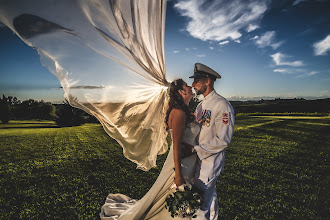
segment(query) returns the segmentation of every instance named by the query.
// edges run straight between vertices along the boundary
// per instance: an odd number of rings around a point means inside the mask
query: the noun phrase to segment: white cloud
[[[312,1],[310,0],[295,0],[292,5],[294,6],[302,2],[308,1]],[[329,0],[327,0],[315,0],[319,2],[325,2]]]
[[[225,41],[223,41],[218,44],[220,45],[224,45],[229,43],[229,41],[227,40]]]
[[[308,73],[307,76],[311,76],[319,73],[320,72],[314,71],[312,71]]]
[[[259,38],[259,36],[257,35],[252,38],[251,39],[251,40],[255,40]]]
[[[204,41],[208,40],[221,41],[228,39],[234,40],[242,37],[241,30],[249,30],[251,31],[257,27],[268,8],[271,0],[249,0],[245,1],[235,0],[230,1],[224,0],[209,1],[207,0],[182,0],[175,4],[175,8],[179,11],[181,15],[190,18],[186,30],[188,32],[194,37]]]
[[[302,2],[306,0],[295,0],[292,5],[294,6],[295,5],[300,4],[298,3]]]
[[[289,69],[275,69],[272,71],[277,72],[285,74],[293,74],[294,72]]]
[[[210,50],[213,50],[215,48],[213,47],[209,47]]]
[[[240,43],[242,42],[238,39],[233,41],[237,42],[235,43]]]
[[[319,73],[320,72],[314,71],[309,72],[298,76],[297,77],[297,78],[306,77],[312,76]]]
[[[275,69],[272,71],[277,72],[283,74],[293,74],[305,72],[305,70],[303,69],[299,69],[285,68],[281,68],[279,69]]]
[[[185,48],[186,51],[189,51],[191,49],[189,48]]]
[[[281,72],[279,73],[287,72],[287,69],[275,69],[274,72]]]
[[[275,35],[276,35],[275,31],[266,31],[261,37],[257,37],[257,36],[253,38],[258,46],[258,47],[263,48],[269,46],[270,46],[274,49],[276,49],[283,43],[281,42],[275,42]]]
[[[181,52],[177,50],[176,50],[172,52],[175,54]]]
[[[283,44],[283,41],[279,42],[269,45],[274,49],[276,49]]]
[[[326,38],[320,41],[313,44],[314,50],[314,54],[317,55],[327,55],[327,52],[330,51],[330,33]]]
[[[273,59],[276,65],[281,65],[297,67],[305,65],[303,63],[303,62],[298,60],[298,61],[289,62],[284,60],[285,58],[290,57],[281,53],[276,53],[270,56],[273,58]]]
[[[197,57],[205,57],[207,55],[203,54],[198,54]]]
[[[249,24],[247,28],[246,29],[247,32],[250,32],[259,28],[259,27],[260,26],[256,25]]]
[[[283,74],[299,74],[297,73],[301,74],[296,76],[297,78],[308,77],[312,76],[319,73],[318,71],[311,71],[307,72],[305,69],[293,68],[282,68],[278,69],[275,69],[272,71],[277,72]]]
[[[192,48],[193,50],[197,50],[199,48]]]

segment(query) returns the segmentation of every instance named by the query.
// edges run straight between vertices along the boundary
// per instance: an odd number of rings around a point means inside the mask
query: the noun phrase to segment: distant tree
[[[55,105],[54,107],[51,103],[47,102],[45,104],[44,102],[40,110],[41,111],[41,115],[44,119],[49,120],[54,120],[56,117],[56,110]]]
[[[26,100],[22,102],[13,98],[11,103],[13,104],[12,108],[13,112],[12,115],[13,118],[22,119],[33,119],[50,120],[54,120],[56,116],[55,111],[56,113],[56,108],[49,102],[44,102],[43,100],[39,101],[36,101],[32,99]]]
[[[85,123],[84,116],[83,117],[84,112],[80,109],[73,108],[69,103],[67,100],[65,101],[64,101],[62,105],[59,105],[57,110],[56,111],[56,117],[55,121],[58,126],[63,127],[73,126],[77,126],[81,125]]]
[[[31,112],[34,118],[45,120],[54,120],[56,116],[56,108],[49,102],[45,102],[42,100],[39,102],[34,102],[31,107]]]
[[[10,116],[10,107],[7,101],[7,96],[6,98],[3,94],[2,98],[0,98],[0,121],[1,119],[2,123],[7,124],[9,122]]]
[[[21,101],[16,98],[18,97],[8,96],[7,99],[8,104],[11,106],[13,106],[21,104]]]
[[[7,102],[9,106],[10,110],[10,116],[9,114],[10,119],[16,119],[16,112],[17,108],[21,103],[21,102],[17,97],[9,96],[7,98]]]

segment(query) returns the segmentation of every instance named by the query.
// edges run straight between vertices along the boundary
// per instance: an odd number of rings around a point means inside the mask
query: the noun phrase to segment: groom
[[[219,210],[216,189],[216,182],[218,177],[224,168],[225,153],[224,150],[230,143],[234,129],[234,111],[230,103],[224,98],[214,91],[214,82],[221,77],[219,74],[207,66],[196,62],[193,76],[189,77],[194,79],[192,86],[197,94],[198,95],[202,94],[204,96],[204,100],[196,107],[196,119],[199,124],[200,122],[201,130],[199,137],[199,145],[193,146],[183,143],[185,147],[185,151],[196,152],[198,156],[198,161],[195,174],[195,185],[204,191],[204,200],[200,210],[197,213],[197,219],[217,219]]]

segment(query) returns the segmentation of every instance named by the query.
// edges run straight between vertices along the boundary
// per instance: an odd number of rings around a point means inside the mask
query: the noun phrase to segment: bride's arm
[[[180,158],[181,152],[181,148],[180,146],[185,128],[186,124],[186,116],[184,112],[180,109],[173,109],[171,112],[172,135],[173,139],[173,152],[175,168],[175,178],[174,183],[175,183],[177,187],[185,183],[185,181],[182,175],[181,168],[181,156]]]

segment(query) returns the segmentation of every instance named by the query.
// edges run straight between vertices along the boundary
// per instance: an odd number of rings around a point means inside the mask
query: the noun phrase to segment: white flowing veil
[[[167,86],[164,56],[164,37],[166,6],[166,0],[22,0],[0,0],[0,21],[12,30],[27,44],[37,50],[41,58],[41,63],[49,69],[59,80],[64,90],[65,97],[72,106],[82,109],[97,118],[103,126],[106,132],[122,146],[125,157],[137,164],[138,168],[148,170],[156,165],[157,155],[166,152],[168,148],[166,140],[167,133],[165,128],[164,121],[167,105]]]

